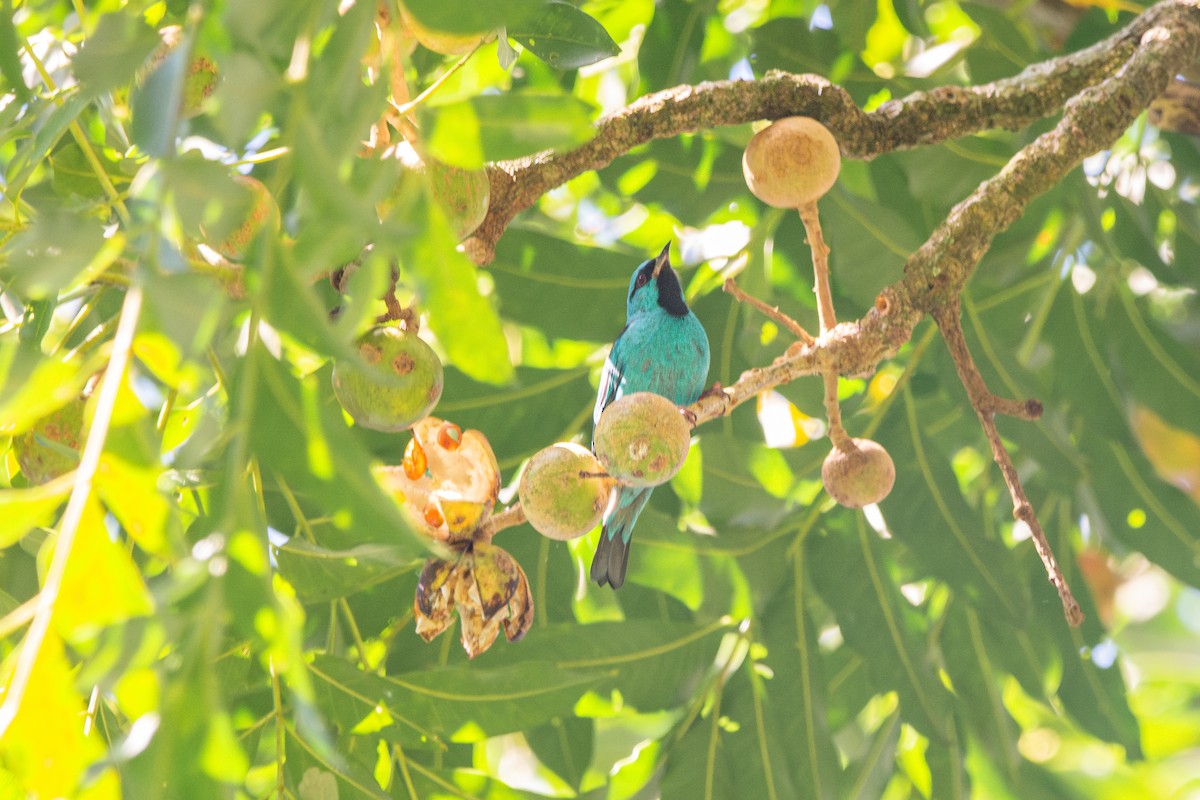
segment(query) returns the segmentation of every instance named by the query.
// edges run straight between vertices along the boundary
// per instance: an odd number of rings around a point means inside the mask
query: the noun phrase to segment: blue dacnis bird
[[[627,302],[627,324],[613,344],[603,369],[593,416],[594,423],[598,423],[603,410],[618,397],[638,392],[654,392],[681,406],[695,402],[704,390],[710,362],[709,344],[704,328],[686,304],[678,277],[669,263],[669,243],[657,257],[641,263],[631,277]],[[633,527],[651,495],[652,488],[619,487],[605,512],[601,537],[590,570],[591,579],[601,586],[607,583],[617,590],[624,582]]]

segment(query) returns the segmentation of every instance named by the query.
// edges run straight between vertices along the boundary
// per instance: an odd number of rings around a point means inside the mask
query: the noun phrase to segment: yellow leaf
[[[54,609],[54,619],[60,634],[69,641],[79,641],[93,636],[97,629],[138,616],[149,615],[153,610],[151,597],[128,553],[109,537],[102,508],[94,496],[89,498],[79,526]],[[57,538],[50,538],[39,555],[47,566]]]
[[[1107,11],[1123,11],[1136,14],[1139,14],[1145,9],[1141,6],[1128,0],[1064,0],[1065,4],[1079,8],[1086,9],[1091,7],[1095,7]]]
[[[0,547],[6,547],[16,542],[31,529],[38,526],[50,524],[58,508],[69,492],[74,480],[74,475],[65,475],[39,486],[25,489],[0,489]]]
[[[1183,491],[1200,504],[1200,438],[1185,430],[1174,427],[1150,410],[1140,406],[1134,408],[1131,417],[1131,426],[1146,457],[1154,467],[1160,478]]]
[[[62,797],[78,797],[77,786],[85,768],[104,754],[97,738],[84,736],[85,706],[83,698],[77,694],[61,641],[52,631],[48,631],[39,651],[28,683],[20,700],[16,715],[0,740],[0,759],[21,784],[29,798],[49,800]],[[95,784],[85,796],[95,798],[118,797],[116,777],[111,773]],[[3,674],[3,688],[0,699],[7,698],[19,649],[12,653],[0,670]]]
[[[96,476],[97,488],[105,505],[120,522],[123,528],[141,549],[151,554],[167,558],[170,554],[170,545],[166,533],[171,506],[164,495],[158,490],[157,481],[161,470],[138,467],[107,453],[102,456]]]

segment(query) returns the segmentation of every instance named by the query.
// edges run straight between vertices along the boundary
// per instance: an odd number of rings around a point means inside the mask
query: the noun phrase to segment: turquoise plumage
[[[709,344],[704,328],[686,304],[678,277],[669,264],[669,242],[658,257],[642,262],[631,277],[627,302],[627,324],[613,344],[603,370],[593,416],[595,424],[606,406],[622,395],[646,391],[660,394],[682,407],[698,399],[706,383],[710,358]],[[591,579],[601,586],[607,583],[617,590],[624,582],[633,528],[653,489],[622,487],[616,491],[605,513],[601,537],[590,570]]]

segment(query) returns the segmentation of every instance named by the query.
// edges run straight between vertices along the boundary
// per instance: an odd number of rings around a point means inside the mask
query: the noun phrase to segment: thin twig
[[[484,43],[483,38],[469,52],[465,54],[452,66],[425,89],[409,102],[394,105],[395,110],[400,114],[405,116],[418,106],[426,99],[436,91],[452,76],[467,63],[467,62]]]
[[[778,306],[770,306],[761,300],[747,294],[737,286],[734,278],[727,278],[723,285],[723,291],[731,295],[738,301],[750,305],[774,321],[784,326],[805,344],[812,344],[815,340],[801,325],[789,316],[779,310]]]
[[[415,334],[414,322],[416,315],[412,310],[404,307],[399,301],[396,294],[396,289],[399,278],[399,272],[398,265],[393,263],[390,273],[388,288],[382,298],[387,310],[376,317],[376,322],[380,324],[392,321],[403,320],[407,329]]]
[[[797,209],[805,229],[811,252],[814,274],[814,290],[817,300],[820,331],[823,339],[836,325],[836,317],[829,280],[828,257],[830,250],[823,238],[816,200]],[[838,371],[830,369],[823,372],[824,399],[830,439],[839,451],[850,452],[856,450],[856,446],[842,425],[838,391]]]
[[[1000,468],[1014,505],[1013,518],[1023,521],[1029,527],[1037,552],[1047,571],[1048,578],[1059,594],[1066,620],[1071,626],[1079,626],[1084,617],[1058,565],[1049,542],[1026,495],[1013,461],[1002,441],[995,424],[995,415],[1001,407],[1011,410],[1023,409],[1027,412],[1035,406],[1040,412],[1040,403],[1028,401],[1022,403],[998,398],[990,392],[971,355],[962,329],[958,304],[953,302],[949,307],[935,311],[934,316],[956,367],[958,373],[991,447],[994,459]]]

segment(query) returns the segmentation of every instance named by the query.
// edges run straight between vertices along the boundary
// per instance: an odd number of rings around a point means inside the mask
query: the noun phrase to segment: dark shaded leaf
[[[556,718],[545,724],[526,732],[524,737],[540,761],[574,789],[579,790],[585,771],[593,756],[594,724],[592,720],[570,717]]]
[[[871,676],[880,691],[898,691],[906,718],[923,733],[938,742],[947,742],[951,735],[946,716],[951,706],[951,697],[934,672],[933,657],[927,639],[926,622],[899,592],[899,587],[887,570],[895,544],[881,540],[868,529],[861,514],[842,516],[843,522],[824,536],[810,536],[806,545],[806,567],[821,597],[835,611],[845,642],[864,658]]]
[[[508,35],[550,66],[557,69],[573,69],[591,64],[619,53],[620,48],[599,22],[574,6],[560,0],[552,0],[544,8],[507,28]]]

